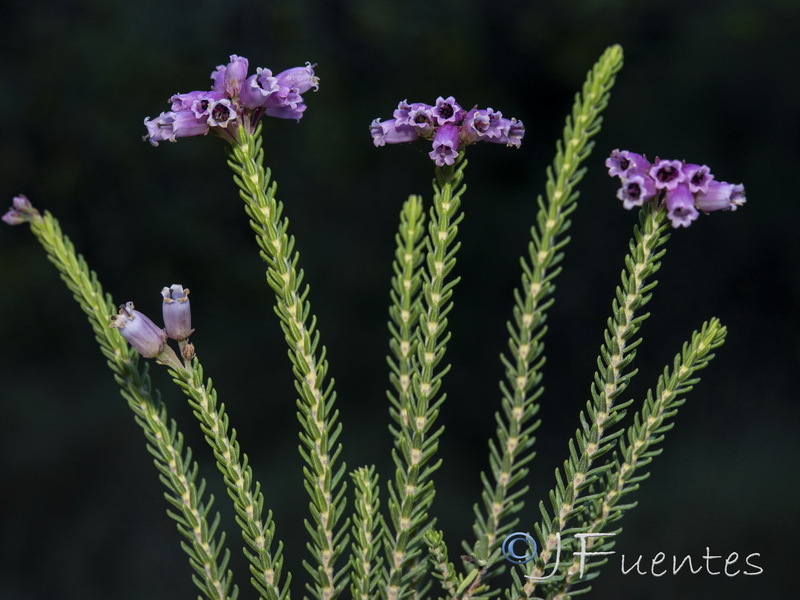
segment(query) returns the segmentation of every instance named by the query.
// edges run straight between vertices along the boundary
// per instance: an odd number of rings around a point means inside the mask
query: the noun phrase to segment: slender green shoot
[[[561,471],[556,470],[556,484],[549,494],[552,513],[540,502],[542,519],[536,526],[536,534],[541,547],[537,559],[525,565],[527,582],[523,585],[516,570],[511,571],[514,580],[509,597],[530,599],[544,574],[551,572],[547,567],[570,521],[580,516],[593,499],[592,495],[580,496],[610,468],[609,464],[594,466],[596,460],[613,448],[613,442],[623,431],[614,428],[623,417],[630,402],[617,403],[616,399],[627,387],[636,370],[630,367],[642,338],[636,337],[643,321],[648,317],[648,312],[638,317],[634,314],[648,303],[658,281],[647,282],[658,270],[665,251],[662,247],[668,239],[665,209],[648,202],[639,212],[640,224],[634,230],[634,239],[629,242],[630,251],[625,260],[625,266],[612,305],[612,316],[608,321],[591,389],[591,398],[580,418],[581,427],[569,444],[569,456]]]
[[[606,50],[588,74],[581,93],[576,96],[571,116],[567,117],[562,140],[558,141],[554,164],[547,169],[546,198],[537,198],[538,210],[527,257],[521,258],[522,270],[521,286],[514,291],[513,321],[507,323],[509,333],[508,352],[500,356],[505,369],[505,380],[499,382],[502,394],[501,409],[495,416],[497,423],[496,437],[489,442],[489,473],[482,473],[482,503],[475,505],[474,541],[471,551],[476,558],[490,565],[500,556],[498,549],[505,536],[512,531],[519,520],[511,518],[525,506],[521,498],[529,488],[521,485],[528,473],[527,465],[533,458],[534,433],[540,423],[533,420],[539,409],[538,399],[543,391],[541,385],[547,309],[554,303],[555,279],[560,274],[564,248],[570,239],[566,234],[571,224],[568,217],[576,207],[579,194],[576,188],[586,172],[583,166],[595,143],[591,140],[600,130],[602,119],[601,114],[607,105],[616,74],[623,64],[622,47],[612,46]]]
[[[440,392],[442,380],[450,366],[440,367],[450,337],[447,316],[452,308],[452,295],[459,278],[449,279],[460,244],[456,240],[458,225],[464,216],[460,209],[465,162],[462,153],[453,166],[437,167],[434,183],[434,200],[429,219],[424,268],[419,268],[418,230],[422,225],[418,199],[406,202],[398,243],[402,244],[402,257],[395,261],[392,316],[400,315],[400,323],[389,324],[392,334],[391,346],[395,356],[390,362],[395,393],[392,402],[392,415],[396,426],[391,428],[395,441],[393,456],[396,467],[394,482],[389,481],[389,509],[392,531],[387,531],[387,559],[381,593],[386,600],[404,599],[419,591],[415,589],[427,570],[427,563],[422,556],[422,536],[433,523],[427,515],[434,497],[434,487],[430,475],[440,466],[440,461],[433,462],[442,429],[434,430],[439,408],[446,395]],[[421,299],[416,298],[416,282],[421,275]],[[403,315],[408,315],[408,323],[403,323]]]
[[[224,404],[218,404],[216,391],[210,379],[204,381],[203,370],[198,358],[194,357],[192,362],[186,362],[183,368],[170,371],[175,381],[185,393],[209,445],[212,449],[219,469],[222,473],[236,512],[236,520],[240,527],[246,544],[244,552],[250,563],[251,583],[262,598],[269,600],[288,600],[291,574],[287,574],[285,586],[281,586],[280,580],[282,568],[282,546],[280,542],[273,556],[271,549],[275,527],[270,510],[265,519],[262,518],[264,500],[260,484],[254,481],[252,471],[246,455],[241,453],[235,430],[230,431],[229,421]]]
[[[232,170],[260,249],[260,255],[267,264],[266,278],[276,295],[275,309],[285,336],[296,380],[295,385],[300,397],[297,402],[300,425],[301,455],[306,463],[305,485],[311,499],[310,505],[312,522],[306,521],[306,527],[312,537],[308,547],[315,564],[303,563],[315,582],[307,588],[317,600],[331,600],[339,595],[347,583],[347,564],[339,565],[339,560],[348,543],[347,522],[341,522],[345,504],[345,465],[337,465],[342,445],[336,443],[342,430],[334,404],[333,380],[326,381],[328,366],[325,347],[319,348],[319,334],[308,298],[308,286],[302,287],[303,272],[298,270],[299,254],[294,248],[294,238],[287,234],[288,219],[282,217],[283,205],[275,199],[276,183],[270,181],[270,172],[264,169],[260,123],[254,132],[244,126],[238,129],[237,138],[232,146],[228,163]]]
[[[648,390],[643,406],[636,414],[632,423],[618,442],[618,454],[623,460],[614,459],[610,470],[606,472],[601,492],[592,502],[590,518],[583,524],[582,529],[591,534],[607,533],[607,525],[621,519],[626,511],[634,507],[636,502],[622,504],[620,500],[638,489],[639,483],[649,476],[649,471],[641,472],[664,449],[659,446],[665,437],[666,432],[672,429],[679,407],[685,403],[685,397],[701,379],[694,374],[706,367],[714,357],[713,351],[724,343],[727,329],[715,318],[703,324],[700,330],[693,333],[689,342],[684,343],[681,352],[675,356],[672,368],[667,365],[658,380],[655,390]],[[563,570],[564,578],[559,581],[550,595],[554,600],[563,600],[588,591],[589,574],[597,563],[586,563],[581,573],[579,560],[575,559]],[[608,552],[614,546],[614,540],[600,537],[586,538],[586,552]]]
[[[110,295],[105,294],[95,274],[62,231],[58,221],[47,211],[43,217],[37,213],[30,219],[31,229],[87,317],[103,354],[119,386],[147,440],[147,449],[153,457],[161,481],[167,489],[164,496],[174,510],[167,510],[184,540],[180,545],[189,557],[194,583],[208,600],[235,600],[238,592],[228,568],[229,552],[224,546],[225,533],[218,532],[219,514],[214,514],[210,522],[208,518],[213,502],[213,496],[204,501],[205,481],[196,484],[198,465],[192,459],[191,449],[183,447],[183,438],[174,421],[168,419],[166,407],[152,388],[146,363],[140,364],[139,355],[117,331],[109,328],[110,318],[116,311]]]
[[[381,545],[380,535],[382,530],[383,521],[379,511],[380,505],[378,483],[378,477],[373,466],[360,468],[351,474],[355,487],[355,513],[352,530],[353,542],[350,560],[351,595],[354,600],[372,600],[376,594],[382,560],[379,554]]]

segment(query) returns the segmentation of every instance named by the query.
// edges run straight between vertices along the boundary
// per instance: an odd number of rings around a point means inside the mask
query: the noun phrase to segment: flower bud
[[[34,216],[38,215],[38,211],[33,207],[27,197],[23,195],[18,195],[12,199],[12,206],[2,217],[2,221],[9,225],[16,225],[30,221]]]
[[[173,284],[172,286],[163,288],[161,292],[163,299],[162,311],[166,334],[169,338],[182,341],[189,337],[194,330],[191,327],[191,319],[190,304],[188,296],[190,289],[184,289],[181,285]]]

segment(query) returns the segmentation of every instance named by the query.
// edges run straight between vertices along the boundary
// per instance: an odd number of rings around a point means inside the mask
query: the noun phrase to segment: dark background
[[[234,52],[275,71],[316,61],[322,85],[300,124],[272,119],[265,126],[266,155],[291,221],[338,392],[348,466],[378,462],[384,482],[390,474],[385,354],[388,288],[397,214],[408,193],[430,194],[431,166],[423,144],[373,148],[367,126],[377,116],[388,118],[399,100],[428,101],[452,94],[465,106],[491,106],[526,122],[527,134],[520,151],[489,145],[470,148],[456,295],[446,392],[435,510],[455,558],[459,540],[469,535],[496,407],[506,326],[538,194],[574,95],[605,46],[620,42],[626,55],[584,183],[548,332],[544,395],[530,497],[518,529],[531,531],[539,515],[534,503],[547,494],[588,394],[595,357],[635,215],[622,210],[602,161],[614,147],[708,164],[719,179],[746,183],[748,204],[738,212],[706,215],[671,238],[636,364],[641,373],[625,395],[640,399],[694,328],[715,314],[730,328],[728,340],[683,409],[620,535],[617,551],[630,557],[722,555],[760,553],[761,576],[620,576],[617,554],[597,582],[591,598],[789,598],[798,527],[798,364],[800,360],[800,268],[797,195],[800,123],[798,4],[792,0],[705,2],[508,2],[389,0],[250,2],[69,1],[3,3],[0,199],[26,193],[38,208],[52,210],[117,302],[133,300],[142,311],[158,316],[161,287],[176,282],[191,287],[196,347],[226,406],[274,513],[297,598],[302,592],[306,537],[292,376],[261,263],[225,161],[224,143],[210,136],[153,147],[141,142],[143,117],[164,111],[169,95],[209,86],[208,73]],[[189,598],[196,594],[141,433],[97,350],[86,321],[25,226],[0,229],[0,449],[0,599]],[[223,514],[242,598],[252,597],[228,498],[190,412],[162,368],[153,377],[199,460]]]

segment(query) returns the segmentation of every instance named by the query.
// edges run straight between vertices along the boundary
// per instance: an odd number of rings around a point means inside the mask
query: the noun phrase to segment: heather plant
[[[692,333],[643,398],[625,398],[641,341],[640,332],[672,229],[688,227],[701,213],[736,209],[745,203],[744,187],[717,180],[707,165],[613,150],[606,161],[610,176],[619,178],[618,200],[639,213],[615,293],[586,402],[564,461],[550,484],[528,479],[541,401],[547,314],[552,305],[581,183],[622,58],[620,46],[608,48],[591,70],[573,106],[546,177],[546,191],[533,202],[531,236],[508,322],[508,347],[500,356],[504,373],[494,414],[497,426],[480,477],[483,490],[474,507],[473,535],[462,543],[458,562],[449,557],[457,547],[437,528],[434,510],[438,441],[445,431],[436,421],[446,397],[448,317],[455,306],[458,227],[463,218],[468,147],[481,141],[519,149],[525,135],[524,124],[494,109],[460,104],[455,98],[440,96],[431,104],[402,100],[388,120],[375,119],[368,128],[375,146],[428,141],[434,173],[432,198],[410,195],[400,209],[389,296],[388,408],[394,473],[380,475],[372,464],[349,471],[339,458],[343,443],[356,443],[343,433],[327,358],[300,265],[299,253],[262,148],[263,117],[302,120],[308,92],[320,87],[314,64],[274,73],[263,67],[250,74],[248,59],[234,55],[211,74],[212,89],[172,95],[169,110],[144,122],[150,144],[213,134],[228,143],[228,161],[274,295],[274,311],[286,339],[295,384],[305,490],[308,500],[305,595],[321,600],[345,597],[386,600],[433,597],[464,600],[496,597],[566,599],[587,591],[619,533],[619,521],[636,503],[630,498],[644,479],[688,393],[725,338],[726,329],[713,317]],[[149,379],[147,358],[165,367],[189,403],[220,470],[240,529],[252,586],[261,599],[290,599],[292,576],[284,567],[284,549],[268,506],[271,482],[257,483],[233,427],[194,346],[189,290],[179,283],[163,287],[161,325],[126,302],[118,308],[50,213],[40,212],[21,194],[2,218],[9,225],[27,223],[83,310],[152,454],[198,588],[209,599],[233,599],[239,595],[229,565],[229,545],[182,434]],[[517,531],[531,490],[543,498],[534,531]]]

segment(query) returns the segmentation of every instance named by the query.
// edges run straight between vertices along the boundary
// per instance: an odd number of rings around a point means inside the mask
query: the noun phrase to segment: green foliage
[[[350,559],[351,595],[354,600],[371,600],[375,595],[382,559],[379,555],[381,544],[380,535],[384,524],[379,512],[380,502],[379,498],[378,479],[374,466],[360,468],[351,474],[355,487],[355,512],[352,529],[353,543]]]
[[[693,332],[691,340],[683,344],[682,351],[675,357],[672,368],[666,366],[657,383],[655,391],[649,389],[642,407],[635,415],[632,424],[627,427],[625,435],[620,437],[617,446],[617,454],[610,463],[610,469],[606,471],[601,493],[596,495],[580,528],[588,533],[606,532],[606,525],[619,520],[627,510],[636,506],[635,502],[620,504],[621,499],[638,489],[639,483],[649,476],[649,472],[639,472],[664,450],[658,446],[664,439],[666,432],[672,429],[679,408],[685,401],[685,396],[699,380],[694,374],[705,367],[714,357],[713,351],[724,343],[727,331],[716,318],[704,323],[700,331]],[[583,578],[579,577],[579,560],[573,560],[549,597],[558,600],[563,600],[586,591],[586,584],[592,579],[586,575],[597,563],[586,564]],[[586,539],[586,551],[600,552],[610,550],[614,544],[614,539],[590,538]]]
[[[288,219],[282,217],[283,205],[275,200],[276,183],[270,183],[270,172],[264,170],[260,124],[254,133],[244,126],[238,129],[238,139],[232,147],[228,163],[232,170],[260,249],[260,255],[267,264],[266,278],[276,295],[275,311],[279,318],[289,349],[298,395],[298,418],[302,427],[300,452],[307,466],[304,470],[306,490],[311,498],[311,515],[313,523],[306,521],[306,527],[312,538],[308,546],[316,565],[304,563],[315,582],[307,587],[317,600],[329,600],[338,596],[346,584],[347,564],[337,567],[337,562],[348,543],[347,522],[340,523],[345,505],[345,465],[337,466],[337,460],[342,446],[336,444],[342,429],[334,405],[333,381],[326,382],[328,368],[325,347],[319,348],[319,334],[308,299],[308,286],[302,287],[303,272],[297,270],[299,255],[294,249],[294,238],[287,234]]]
[[[487,587],[483,582],[487,568],[487,564],[480,564],[472,557],[465,555],[461,557],[462,561],[472,566],[466,575],[458,575],[453,565],[449,560],[447,551],[442,532],[428,528],[423,537],[424,541],[428,548],[430,562],[433,568],[433,574],[440,582],[449,600],[472,598],[476,600],[484,600],[497,592],[488,593]]]
[[[389,360],[394,395],[390,391],[391,415],[397,426],[390,428],[395,440],[393,456],[396,467],[394,484],[389,483],[389,512],[393,531],[387,533],[387,565],[384,574],[382,596],[389,600],[402,599],[414,593],[426,571],[426,561],[421,556],[423,534],[433,523],[427,515],[435,493],[430,475],[440,466],[440,461],[433,462],[442,429],[433,430],[439,407],[446,397],[440,391],[442,380],[450,366],[440,367],[449,337],[447,315],[452,308],[452,292],[459,278],[449,279],[460,244],[455,239],[463,215],[460,211],[461,196],[465,190],[462,180],[465,163],[462,154],[453,166],[437,167],[427,236],[419,242],[423,221],[420,199],[412,196],[403,207],[393,277],[390,331],[392,335],[390,346],[394,354]],[[426,249],[423,262],[421,242]]]
[[[577,206],[578,192],[576,188],[586,170],[581,166],[591,153],[594,143],[591,139],[599,132],[602,121],[601,113],[607,105],[616,74],[622,66],[622,48],[612,45],[601,57],[588,74],[581,94],[576,95],[571,117],[567,117],[562,140],[558,141],[554,165],[547,168],[546,200],[538,196],[538,210],[527,257],[521,259],[522,271],[521,286],[514,291],[513,321],[508,322],[509,351],[501,356],[505,371],[505,381],[501,381],[502,408],[495,416],[497,422],[496,439],[489,442],[490,474],[482,473],[482,505],[475,504],[476,519],[473,529],[476,539],[471,550],[479,560],[491,562],[497,560],[499,544],[519,521],[509,518],[523,508],[522,496],[529,490],[527,486],[519,487],[528,474],[527,465],[533,458],[534,433],[540,422],[533,420],[539,409],[537,401],[543,391],[541,385],[546,315],[548,308],[554,303],[555,279],[560,273],[564,247],[570,241],[566,234],[571,224],[568,217]]]
[[[167,489],[165,497],[174,510],[167,511],[184,539],[181,546],[187,554],[194,572],[192,579],[208,600],[235,600],[238,594],[237,586],[232,586],[231,573],[227,568],[230,552],[224,549],[224,533],[217,534],[219,515],[215,513],[210,523],[208,519],[213,500],[203,501],[205,480],[196,485],[197,465],[189,448],[183,449],[183,437],[177,430],[175,422],[168,420],[166,408],[152,388],[146,365],[139,365],[139,356],[117,331],[109,328],[110,316],[116,312],[110,295],[105,294],[94,272],[90,270],[84,258],[76,253],[73,244],[62,232],[57,220],[48,212],[42,217],[37,215],[31,222],[31,229],[45,250],[50,261],[57,267],[63,280],[87,316],[101,350],[119,386],[147,440],[147,450],[153,455],[160,479]]]
[[[629,244],[629,251],[612,306],[612,316],[608,321],[591,388],[591,398],[580,418],[581,427],[569,444],[569,456],[561,471],[556,470],[556,484],[549,494],[552,513],[541,503],[542,520],[536,527],[536,533],[541,545],[540,557],[525,566],[526,576],[541,577],[549,571],[547,565],[558,543],[558,534],[563,537],[569,522],[579,516],[595,498],[595,494],[583,495],[610,467],[609,462],[595,467],[596,460],[612,449],[613,441],[622,433],[614,428],[625,415],[625,409],[631,402],[617,403],[616,399],[625,389],[636,371],[630,367],[642,338],[635,338],[642,323],[649,315],[634,316],[652,297],[651,291],[658,282],[647,283],[648,278],[657,272],[665,250],[661,247],[668,239],[665,209],[650,203],[640,209],[640,225],[634,228],[634,238]],[[531,578],[523,587],[515,570],[511,596],[530,598],[538,582]],[[580,527],[569,533],[582,532]]]
[[[216,392],[210,379],[204,383],[202,365],[196,357],[191,365],[187,364],[185,368],[171,371],[175,382],[182,388],[201,425],[206,440],[212,449],[237,513],[236,521],[241,528],[243,537],[249,549],[245,548],[244,553],[250,562],[251,582],[261,597],[270,600],[287,600],[289,596],[289,586],[292,574],[287,574],[286,584],[281,591],[282,549],[280,543],[273,557],[270,549],[274,535],[274,526],[271,511],[267,512],[266,520],[262,521],[263,497],[260,484],[253,481],[253,474],[246,455],[242,455],[234,430],[229,435],[229,420],[223,403],[218,405]]]
[[[439,581],[448,598],[457,598],[458,586],[457,575],[453,564],[449,562],[448,555],[442,532],[434,529],[427,529],[423,536],[423,540],[428,548],[430,561],[433,568],[433,574]]]

